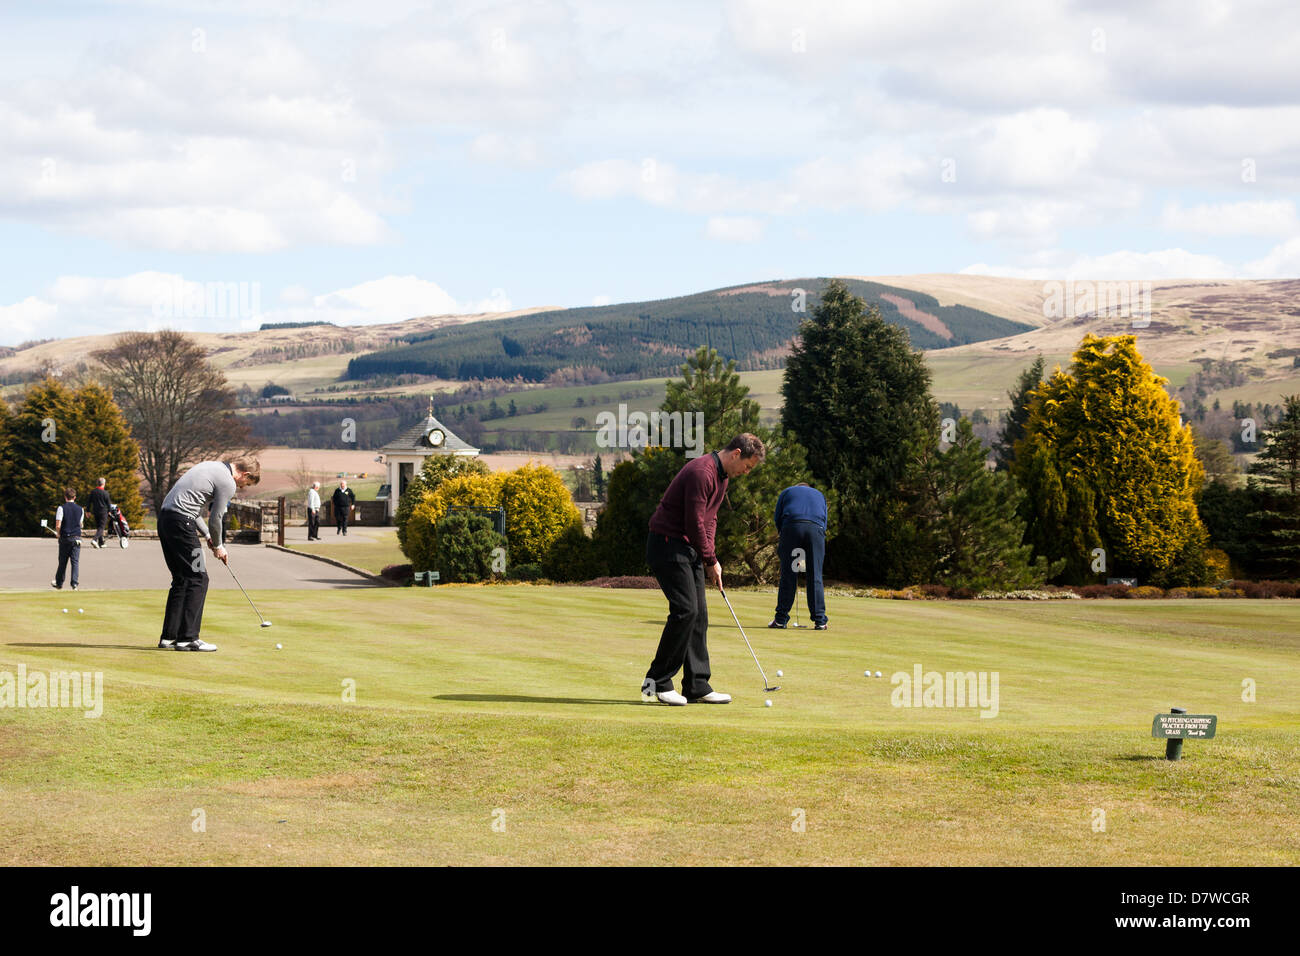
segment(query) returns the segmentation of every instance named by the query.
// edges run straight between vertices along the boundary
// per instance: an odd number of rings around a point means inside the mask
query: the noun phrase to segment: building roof
[[[478,455],[480,450],[470,445],[456,435],[430,413],[425,420],[407,430],[379,450],[381,454],[412,454],[424,456],[436,454]],[[438,448],[429,446],[424,440],[424,436],[434,428],[441,429],[445,435],[444,443]]]

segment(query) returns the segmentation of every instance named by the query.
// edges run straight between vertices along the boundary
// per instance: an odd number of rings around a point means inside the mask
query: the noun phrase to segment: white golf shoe
[[[173,649],[179,651],[214,652],[218,650],[217,646],[209,643],[201,639],[196,639],[189,642],[177,642],[173,645]]]
[[[648,678],[643,681],[641,689],[641,697],[643,702],[657,702],[674,706],[683,706],[687,704],[686,698],[676,691],[672,690],[657,692],[653,681]]]
[[[727,694],[712,691],[708,694],[691,700],[688,703],[729,704],[733,698]]]

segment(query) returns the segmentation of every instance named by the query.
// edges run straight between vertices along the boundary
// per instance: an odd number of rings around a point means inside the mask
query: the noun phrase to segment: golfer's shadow
[[[433,699],[449,701],[468,702],[495,702],[553,704],[608,705],[640,706],[641,702],[637,700],[547,697],[495,694],[447,694],[445,695],[435,695]]]
[[[97,649],[112,649],[142,651],[154,651],[159,649],[154,645],[116,645],[77,643],[63,642],[59,643],[51,642],[10,642],[5,646],[37,648],[74,648]]]

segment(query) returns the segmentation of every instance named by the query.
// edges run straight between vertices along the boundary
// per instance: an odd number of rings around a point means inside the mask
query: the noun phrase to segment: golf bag
[[[128,545],[128,540],[130,533],[129,523],[116,504],[109,504],[108,534],[117,536],[120,548],[125,549]]]

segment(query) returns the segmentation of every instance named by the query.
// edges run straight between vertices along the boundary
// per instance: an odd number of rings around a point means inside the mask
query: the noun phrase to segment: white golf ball
[[[69,609],[65,608],[61,610],[63,611],[61,612],[67,614]]]
[[[278,643],[275,646],[277,650],[283,649],[282,648],[282,644]]]
[[[866,670],[868,671],[864,671],[864,676],[870,678],[868,677],[872,677],[872,671],[870,670]]]
[[[783,671],[778,669],[777,674],[778,677],[783,677]]]
[[[770,699],[765,701],[765,705],[766,707],[770,707],[772,706],[772,702]]]
[[[79,615],[80,614],[84,613],[84,609],[79,608],[78,611]]]
[[[879,678],[883,676],[881,671],[876,671],[875,676],[875,677]]]

